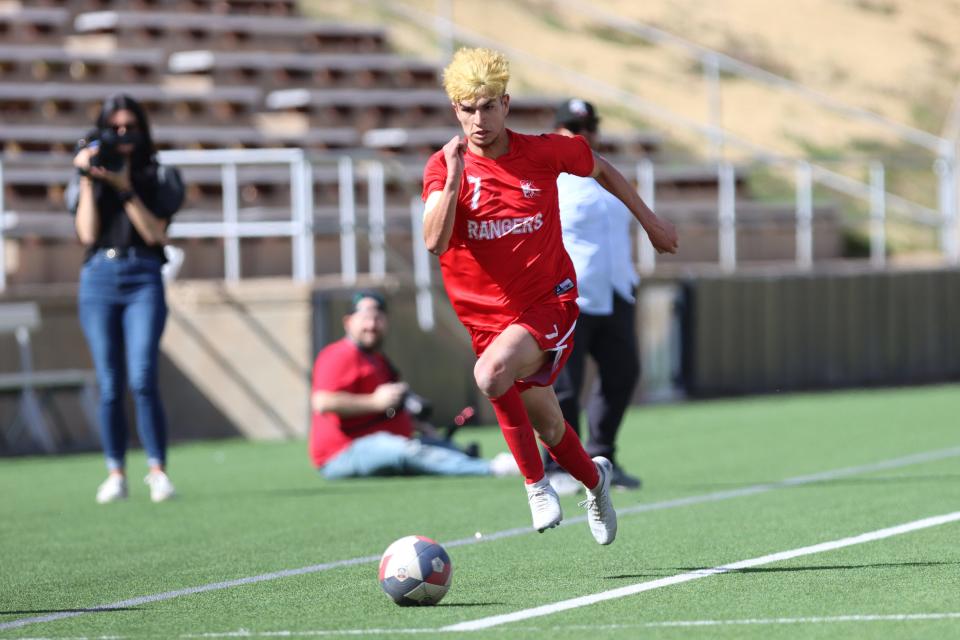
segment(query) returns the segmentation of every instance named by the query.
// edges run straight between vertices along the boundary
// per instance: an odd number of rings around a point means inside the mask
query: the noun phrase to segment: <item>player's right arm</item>
[[[442,148],[447,169],[447,176],[443,188],[431,192],[426,199],[423,223],[423,234],[426,247],[433,254],[440,255],[448,248],[453,232],[457,203],[464,167],[465,140],[456,135]]]

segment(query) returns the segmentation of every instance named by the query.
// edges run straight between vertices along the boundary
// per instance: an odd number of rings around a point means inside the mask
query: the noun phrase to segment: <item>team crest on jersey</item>
[[[539,195],[541,190],[534,185],[531,181],[527,180],[522,180],[520,184],[523,195],[526,198],[533,198]]]

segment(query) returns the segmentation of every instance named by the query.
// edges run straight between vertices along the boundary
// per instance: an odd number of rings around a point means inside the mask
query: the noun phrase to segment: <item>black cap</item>
[[[582,99],[572,98],[563,102],[555,111],[555,124],[576,133],[583,131],[595,131],[600,120],[592,104]]]
[[[358,306],[361,301],[365,299],[372,299],[376,304],[379,311],[386,313],[387,311],[386,299],[378,292],[370,290],[362,290],[355,293],[352,298],[351,309],[351,313],[355,313],[358,309]]]

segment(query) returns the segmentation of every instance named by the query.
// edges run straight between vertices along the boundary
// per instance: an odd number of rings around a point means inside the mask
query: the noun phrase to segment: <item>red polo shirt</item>
[[[357,394],[371,394],[382,384],[397,381],[395,370],[382,353],[364,351],[346,337],[325,347],[318,355],[314,365],[312,391],[336,391]],[[411,438],[413,431],[413,425],[410,415],[405,411],[398,411],[393,418],[388,418],[383,414],[369,414],[345,418],[329,412],[323,413],[313,412],[309,444],[309,450],[314,465],[320,467],[350,445],[354,439],[377,432],[384,431]]]

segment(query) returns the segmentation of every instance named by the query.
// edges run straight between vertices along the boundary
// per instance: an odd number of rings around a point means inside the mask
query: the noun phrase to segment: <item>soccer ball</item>
[[[452,576],[452,565],[445,549],[432,539],[422,536],[406,536],[395,541],[385,551],[379,564],[379,582],[385,593],[397,604],[401,606],[434,605],[442,599],[450,587]]]

